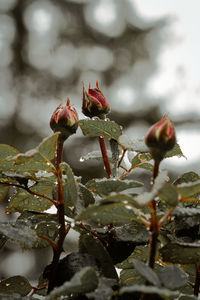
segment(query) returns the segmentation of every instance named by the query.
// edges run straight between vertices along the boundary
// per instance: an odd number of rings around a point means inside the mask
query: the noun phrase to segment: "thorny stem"
[[[150,232],[149,251],[149,267],[154,268],[155,258],[156,254],[157,242],[157,238],[159,234],[159,227],[157,219],[156,204],[155,198],[154,200],[152,200],[150,204],[151,214],[151,221]],[[160,160],[155,160],[154,162],[153,181],[153,185],[155,182],[155,180],[158,175],[159,170]]]
[[[63,251],[63,244],[66,236],[71,226],[69,224],[67,229],[66,229],[65,225],[65,221],[64,200],[63,186],[62,177],[62,171],[59,166],[62,160],[63,147],[63,143],[65,143],[60,139],[58,139],[57,146],[56,160],[57,180],[58,181],[57,186],[57,211],[60,228],[59,227],[58,239],[56,245],[56,247],[53,247],[53,259],[51,265],[51,270],[49,275],[49,279],[48,292],[49,293],[52,291],[55,286],[58,265],[60,256]]]
[[[200,264],[198,263],[195,264],[196,268],[196,275],[194,287],[194,296],[198,297],[199,293],[200,283]]]
[[[99,136],[99,142],[102,155],[104,164],[106,170],[107,178],[111,178],[110,177],[112,173],[112,172],[109,159],[107,151],[106,146],[105,140],[103,136]]]

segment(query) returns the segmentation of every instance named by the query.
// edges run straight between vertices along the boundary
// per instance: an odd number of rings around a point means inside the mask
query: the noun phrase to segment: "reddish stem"
[[[149,267],[154,268],[155,259],[156,255],[157,244],[157,240],[159,233],[159,226],[157,218],[156,203],[155,199],[150,203],[151,215],[151,221],[150,232],[149,251]],[[158,175],[159,171],[160,160],[155,160],[154,164],[153,179],[153,185],[155,182],[155,180]]]
[[[107,151],[106,146],[105,140],[103,136],[99,136],[99,142],[101,150],[103,160],[104,164],[106,170],[107,178],[111,178],[110,177],[112,173],[112,172],[109,159]]]
[[[63,245],[66,235],[69,230],[69,227],[67,231],[65,225],[65,219],[64,198],[63,188],[62,175],[62,171],[60,167],[59,166],[62,160],[63,147],[63,143],[64,143],[62,140],[58,139],[57,146],[56,160],[57,180],[58,181],[57,186],[57,210],[58,218],[60,226],[58,235],[58,239],[56,245],[56,247],[53,247],[53,259],[51,265],[51,270],[49,278],[48,293],[50,293],[53,289],[55,287],[57,272],[58,265],[61,253],[63,252]]]

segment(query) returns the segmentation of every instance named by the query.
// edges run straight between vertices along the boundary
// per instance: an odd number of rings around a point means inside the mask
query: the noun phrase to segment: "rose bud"
[[[71,135],[75,133],[78,127],[78,115],[76,109],[72,106],[70,105],[70,101],[68,97],[66,104],[65,106],[61,104],[57,107],[52,115],[50,122],[50,126],[53,131],[55,132],[59,132],[61,133],[59,137],[60,139],[65,140]]]
[[[83,95],[82,110],[83,114],[91,118],[96,116],[101,117],[109,113],[110,111],[110,106],[107,100],[103,94],[100,90],[98,84],[98,82],[96,82],[96,88],[91,89],[89,84],[89,88],[87,93],[84,86],[83,87]]]
[[[167,151],[171,150],[174,146],[176,142],[176,139],[174,126],[172,122],[168,117],[169,116],[164,116],[161,120],[153,125],[149,130],[145,138],[145,142],[147,146],[151,149],[151,153],[153,154],[153,158],[157,158],[154,156],[156,155],[158,159],[162,159]]]

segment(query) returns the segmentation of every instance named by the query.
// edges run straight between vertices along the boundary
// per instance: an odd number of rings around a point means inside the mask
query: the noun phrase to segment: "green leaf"
[[[119,136],[122,134],[122,130],[120,126],[116,123],[112,121],[96,120],[90,120],[86,119],[88,120],[81,120],[80,119],[79,124],[83,133],[83,135],[91,137],[102,136],[116,140],[118,140]]]
[[[159,193],[163,187],[169,179],[166,171],[161,171],[163,172],[160,172],[158,176],[157,176],[154,184],[151,191],[150,192],[146,192],[142,193],[134,198],[134,199],[139,205],[143,206],[147,204],[155,198]]]
[[[165,266],[158,274],[158,276],[163,286],[171,290],[175,290],[180,288],[186,285],[188,280],[188,274],[176,266]]]
[[[0,160],[1,162],[7,158],[8,157],[17,155],[19,152],[18,150],[11,146],[6,144],[0,144]]]
[[[200,176],[196,173],[192,171],[190,172],[185,173],[178,178],[174,183],[176,185],[182,184],[183,183],[194,182],[200,179]]]
[[[13,276],[0,282],[0,294],[11,294],[16,293],[21,295],[22,296],[26,296],[32,289],[32,288],[29,282],[25,277],[19,276]]]
[[[95,257],[99,264],[104,277],[110,278],[117,279],[118,277],[114,266],[111,258],[106,249],[100,241],[100,240],[90,234],[82,234],[81,236],[80,234],[79,244],[80,252],[87,253]]]
[[[80,271],[75,274],[70,281],[65,282],[61,287],[56,288],[51,292],[49,296],[46,297],[46,300],[55,300],[60,298],[60,296],[73,294],[86,293],[90,292],[96,289],[98,285],[98,279],[94,269],[90,267],[85,267]]]
[[[148,258],[148,247],[146,246],[137,246],[132,254],[126,259],[122,262],[117,264],[117,268],[124,269],[132,269],[133,267],[133,258],[136,259],[138,259],[143,262],[146,262]]]
[[[119,294],[122,295],[128,293],[126,294],[133,293],[139,293],[137,292],[148,294],[156,294],[164,297],[167,299],[172,296],[173,297],[175,297],[179,295],[179,293],[174,291],[171,291],[165,288],[160,288],[152,286],[140,285],[131,285],[133,286],[122,287]]]
[[[0,167],[2,171],[16,172],[20,173],[21,172],[25,172],[34,173],[38,171],[55,172],[55,168],[52,163],[48,160],[40,153],[37,150],[33,149],[24,154],[20,153],[13,157],[9,157],[0,163]]]
[[[127,189],[139,187],[142,187],[143,185],[143,184],[137,181],[131,180],[110,179],[102,178],[104,179],[94,179],[90,181],[85,186],[91,190],[95,190],[96,193],[102,196],[107,195],[108,195],[113,192],[118,192],[123,191]]]
[[[181,150],[181,149],[178,143],[176,143],[172,149],[168,151],[165,155],[165,158],[169,158],[174,156],[185,157]]]
[[[30,212],[26,211],[18,218],[16,223],[24,220],[29,223],[31,229],[35,231],[37,235],[41,235],[46,237],[54,241],[56,238],[58,234],[59,226],[58,220],[58,216],[56,215],[44,213],[38,213]],[[32,248],[42,248],[50,246],[49,242],[42,238],[38,237],[34,244],[33,244]]]
[[[129,222],[133,220],[137,220],[137,217],[133,211],[132,206],[131,208],[128,204],[120,203],[113,203],[115,204],[111,204],[96,206],[90,206],[83,211],[77,218],[77,220],[89,220],[94,222],[95,223],[103,225],[113,224],[116,223]]]
[[[200,180],[198,180],[198,181],[186,183],[184,183],[177,185],[178,192],[182,195],[180,196],[189,197],[195,195],[195,194],[200,193]]]
[[[134,199],[131,195],[118,193],[117,194],[109,196],[106,197],[100,200],[99,199],[100,204],[122,203],[127,204],[133,205],[137,207],[138,207],[138,205]]]
[[[138,271],[138,273],[150,283],[158,287],[161,287],[161,283],[157,275],[148,265],[143,262],[139,260],[133,259],[133,264],[134,268]]]
[[[151,160],[152,160],[152,155],[151,157],[150,153],[139,153],[134,157],[133,157],[132,161],[131,159],[132,168],[141,167],[141,165]]]
[[[174,185],[170,184],[165,184],[165,185],[161,190],[158,195],[161,201],[173,207],[177,205],[179,200],[179,195],[177,191],[177,189]]]
[[[32,248],[35,242],[37,242],[37,236],[35,231],[30,228],[29,224],[26,220],[22,220],[15,223],[16,222],[8,222],[0,223],[0,232],[8,238],[12,240],[20,243],[24,245],[25,248]]]
[[[123,286],[131,286],[137,284],[145,284],[145,279],[138,273],[136,269],[131,268],[129,269],[125,269],[120,272],[120,285]]]
[[[50,160],[50,161],[54,159],[56,152],[57,142],[59,134],[58,132],[56,133],[55,133],[51,136],[46,138],[40,143],[38,147],[38,151],[45,157],[46,157],[46,159]]]
[[[194,244],[185,244],[169,243],[160,249],[160,253],[162,257],[163,261],[178,264],[189,264],[194,263],[200,259],[200,244],[198,245]]]
[[[36,196],[31,194],[25,190],[23,189],[19,189],[11,198],[8,204],[7,212],[22,212],[26,210],[36,211],[38,212],[42,212],[48,209],[52,206],[52,202],[49,200],[42,197]],[[32,187],[30,189],[34,192],[44,194],[49,197],[52,198],[52,191],[54,186],[51,183],[43,181],[45,182],[39,182]]]
[[[64,190],[64,196],[65,206],[75,206],[76,203],[78,198],[78,189],[75,178],[73,172],[71,168],[66,162],[62,162],[60,165],[60,167],[63,171],[63,172],[66,177],[63,176],[63,180],[64,184],[63,186]]]
[[[9,187],[8,186],[0,185],[0,203],[3,202],[8,192]]]
[[[115,227],[114,227],[112,231],[118,241],[129,241],[133,242],[137,244],[142,243],[147,243],[149,239],[149,233],[145,226],[141,223],[132,221],[132,222],[128,224],[124,224],[123,226]]]
[[[95,199],[92,193],[87,187],[80,183],[79,184],[79,194],[81,201],[83,207],[85,208],[89,206],[90,204],[94,204],[95,203]]]

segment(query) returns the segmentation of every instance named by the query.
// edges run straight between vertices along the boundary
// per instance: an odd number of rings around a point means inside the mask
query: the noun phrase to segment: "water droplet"
[[[6,283],[7,288],[9,285],[10,287],[10,283]]]
[[[85,161],[84,157],[81,157],[80,160],[80,162],[84,162]]]

